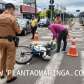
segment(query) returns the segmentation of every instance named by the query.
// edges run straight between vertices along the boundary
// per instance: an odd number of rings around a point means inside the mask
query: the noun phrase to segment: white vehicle
[[[30,32],[31,32],[30,25],[30,20],[26,19],[23,19],[17,18],[17,22],[20,27],[20,29],[22,32],[21,36],[22,35],[25,35]]]
[[[45,27],[49,25],[50,23],[48,18],[43,18],[42,20],[41,18],[38,24],[39,27]]]

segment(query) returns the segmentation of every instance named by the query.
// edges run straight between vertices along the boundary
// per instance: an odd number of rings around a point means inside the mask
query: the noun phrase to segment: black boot
[[[6,77],[4,75],[0,77],[0,79],[4,79]]]
[[[13,77],[12,79],[5,81],[8,83],[10,83],[16,80],[17,78],[18,77]]]

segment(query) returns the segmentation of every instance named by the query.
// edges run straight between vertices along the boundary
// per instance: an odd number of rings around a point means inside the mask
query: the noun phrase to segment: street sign
[[[49,8],[51,12],[51,16],[50,14],[51,18],[51,23],[53,20],[53,13],[55,5],[51,4],[50,3]]]
[[[50,4],[54,4],[54,0],[50,0]]]
[[[54,10],[55,5],[49,5],[49,9],[52,10]]]
[[[80,10],[76,10],[76,12],[80,12]]]

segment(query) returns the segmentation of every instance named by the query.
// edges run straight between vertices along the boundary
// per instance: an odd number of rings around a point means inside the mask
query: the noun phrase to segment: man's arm
[[[55,40],[56,37],[57,39],[58,35],[54,28],[50,28],[51,32],[53,33],[53,37],[52,40]]]
[[[19,26],[17,22],[16,23],[16,19],[14,19],[13,24],[13,28],[16,34],[17,33],[21,33],[20,27]]]

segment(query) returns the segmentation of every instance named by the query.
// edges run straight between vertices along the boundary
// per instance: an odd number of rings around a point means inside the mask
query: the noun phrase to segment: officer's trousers
[[[13,75],[13,71],[15,63],[16,51],[15,43],[13,42],[14,41],[10,42],[6,39],[0,39],[0,76],[4,75],[5,74],[6,74],[8,79],[11,79]]]

